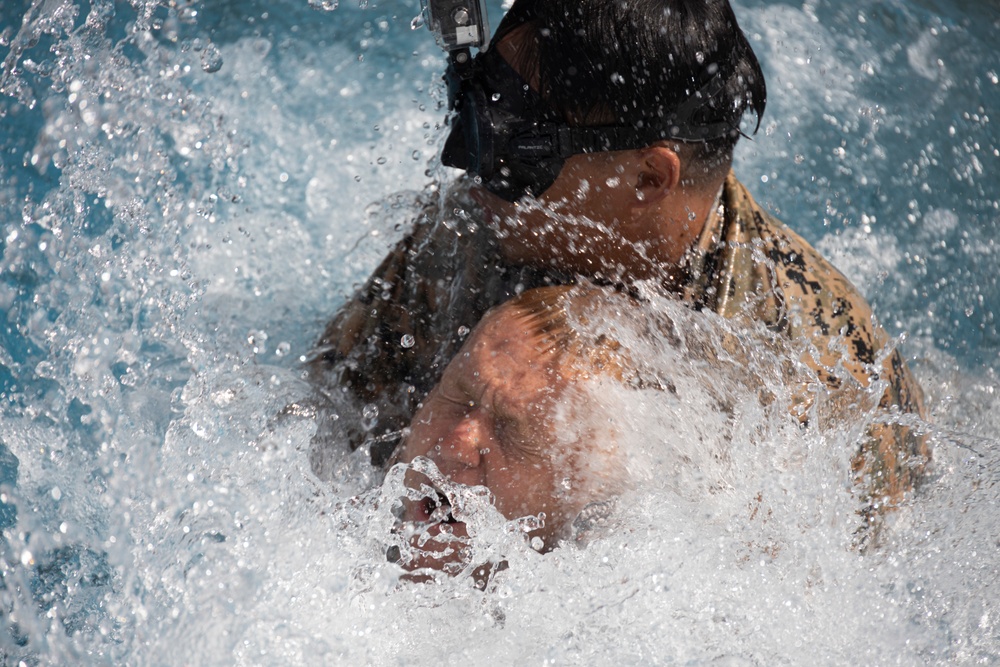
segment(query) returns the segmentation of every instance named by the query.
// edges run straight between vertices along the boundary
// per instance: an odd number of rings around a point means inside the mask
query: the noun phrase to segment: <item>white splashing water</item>
[[[932,101],[991,52],[973,35],[902,2],[865,5],[861,11],[884,8],[899,55],[835,6],[764,4],[738,11],[769,69],[776,132],[743,149],[737,166],[751,177],[806,156],[801,173],[772,175],[761,199],[789,207],[910,339],[906,343],[934,408],[935,469],[909,505],[891,518],[883,548],[862,554],[853,548],[857,504],[846,474],[853,444],[867,414],[824,430],[799,431],[779,406],[763,408],[747,385],[763,383],[781,396],[776,357],[763,350],[709,390],[689,344],[661,347],[649,356],[676,374],[678,394],[605,391],[603,399],[629,432],[635,481],[595,539],[539,556],[481,496],[469,500],[480,553],[509,563],[482,592],[466,576],[414,585],[386,560],[400,479],[371,472],[360,454],[345,454],[331,484],[312,476],[306,454],[317,423],[302,403],[308,391],[296,366],[335,307],[413,218],[414,192],[436,186],[424,173],[441,140],[438,78],[443,62],[428,36],[408,28],[418,9],[369,6],[314,13],[306,2],[224,9],[135,0],[130,5],[56,0],[25,6],[27,21],[5,17],[0,39],[7,53],[2,81],[5,154],[0,189],[3,232],[0,297],[10,327],[0,347],[4,401],[0,432],[0,656],[8,664],[384,664],[656,663],[704,665],[841,664],[990,664],[1000,652],[998,559],[995,326],[985,313],[995,310],[995,190],[934,189],[951,176],[937,136],[892,108],[875,124],[853,111],[882,102],[864,77],[897,64],[932,88]],[[909,162],[910,191],[885,203],[870,183],[891,191],[896,130],[927,153]],[[997,142],[971,109],[962,131],[976,158],[987,164]],[[906,45],[931,43],[947,61],[950,34],[982,52],[943,67]],[[959,290],[935,274],[935,259],[962,276],[972,258],[985,267]],[[810,181],[821,193],[854,192],[855,200],[811,194],[795,203]],[[976,313],[955,326],[948,301]],[[869,231],[849,224],[864,212],[880,221]],[[712,408],[719,392],[730,401],[729,413]],[[934,160],[946,165],[944,179],[934,180]],[[972,197],[961,217],[950,210]],[[654,443],[673,443],[668,457]]]

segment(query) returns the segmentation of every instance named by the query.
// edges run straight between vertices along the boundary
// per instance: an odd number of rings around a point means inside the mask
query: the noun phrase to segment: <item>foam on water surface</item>
[[[995,8],[898,0],[857,4],[744,2],[736,10],[763,61],[771,92],[763,133],[740,149],[736,170],[758,198],[820,247],[869,295],[888,330],[899,335],[930,400],[935,463],[927,481],[887,524],[879,549],[855,549],[858,501],[848,473],[853,444],[874,411],[803,432],[787,416],[778,353],[761,348],[711,387],[689,341],[652,349],[647,357],[675,373],[677,393],[601,391],[601,405],[625,427],[634,480],[587,541],[540,554],[474,489],[466,499],[477,559],[506,565],[479,591],[470,572],[429,585],[404,581],[385,553],[395,543],[393,504],[403,490],[398,470],[382,478],[357,454],[344,454],[329,483],[312,476],[307,453],[317,426],[298,365],[333,310],[412,221],[415,200],[447,175],[433,161],[442,140],[442,57],[425,31],[409,28],[418,4],[344,3],[327,13],[302,2],[230,4],[48,0],[5,3],[0,12],[0,150],[0,304],[6,320],[0,335],[0,655],[7,664],[561,664],[645,663],[709,665],[992,664],[1000,654],[998,526],[997,282],[998,138],[989,114],[1000,100],[994,44],[1000,32]],[[770,387],[777,403],[760,404],[759,384]]]

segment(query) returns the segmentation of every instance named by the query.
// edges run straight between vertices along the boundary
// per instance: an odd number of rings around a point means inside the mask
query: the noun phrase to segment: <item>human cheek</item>
[[[411,424],[391,464],[400,463],[408,464],[415,458],[419,456],[426,456],[430,446],[431,436],[430,431],[431,423],[421,418],[419,411]]]
[[[553,472],[549,466],[542,463],[528,463],[522,462],[506,463],[503,468],[498,471],[496,464],[488,486],[494,495],[496,508],[508,519],[513,519],[545,513],[547,522],[554,509]]]
[[[507,224],[506,221],[516,216],[517,209],[515,205],[493,194],[480,186],[471,189],[471,198],[479,205],[485,224],[495,227]]]

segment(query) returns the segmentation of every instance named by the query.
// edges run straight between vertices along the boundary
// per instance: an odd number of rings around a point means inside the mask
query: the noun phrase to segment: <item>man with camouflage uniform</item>
[[[429,201],[414,230],[389,254],[359,293],[342,308],[325,330],[309,369],[329,414],[319,441],[341,440],[370,447],[373,463],[385,463],[424,396],[435,386],[463,340],[487,310],[530,288],[584,280],[612,286],[636,297],[651,286],[672,293],[693,308],[760,325],[807,348],[803,358],[834,396],[855,403],[878,381],[881,408],[924,416],[921,390],[855,287],[804,240],[761,208],[729,169],[742,115],[751,110],[761,119],[766,92],[760,67],[727,1],[659,0],[649,3],[584,0],[517,0],[491,42],[466,73],[451,73],[452,102],[458,113],[441,159],[476,176],[458,182],[441,205]],[[872,426],[854,461],[872,507],[899,503],[929,457],[924,441],[899,424]],[[327,459],[322,441],[314,453],[314,466],[321,475]]]

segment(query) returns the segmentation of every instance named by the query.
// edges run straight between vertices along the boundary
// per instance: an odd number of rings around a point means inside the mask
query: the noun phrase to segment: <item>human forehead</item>
[[[458,384],[469,393],[494,392],[512,393],[513,397],[533,399],[552,394],[566,383],[566,369],[560,355],[546,343],[536,327],[519,310],[508,307],[489,313],[476,328],[454,361],[448,368],[443,379]]]

